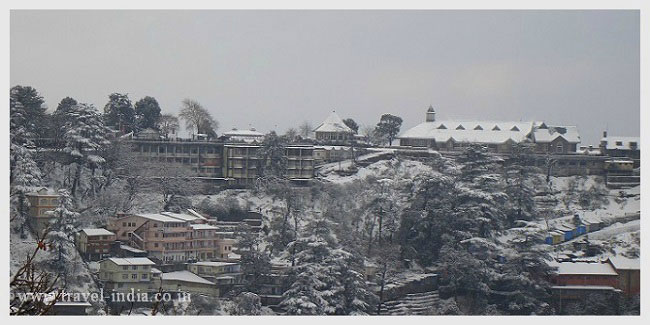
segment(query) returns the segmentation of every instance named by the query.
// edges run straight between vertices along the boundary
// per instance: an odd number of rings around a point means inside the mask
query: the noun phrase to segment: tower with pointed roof
[[[426,122],[435,122],[435,114],[436,114],[434,109],[431,104],[427,110],[426,117]]]

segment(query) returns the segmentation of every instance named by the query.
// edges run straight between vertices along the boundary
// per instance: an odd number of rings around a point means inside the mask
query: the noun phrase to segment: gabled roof
[[[317,127],[313,132],[337,132],[354,133],[354,131],[347,126],[343,121],[336,113],[337,112],[332,112],[326,119],[326,120]]]
[[[609,259],[610,263],[614,266],[615,269],[620,270],[640,270],[640,259],[632,259],[621,257],[610,257]]]
[[[264,137],[263,133],[257,131],[253,128],[249,130],[241,130],[234,128],[233,129],[229,131],[223,132],[223,135],[231,137],[235,136],[248,137]]]
[[[636,150],[640,150],[640,137],[631,137],[613,136],[609,136],[601,139],[601,141],[606,141],[605,148],[609,150],[619,149],[620,150],[631,150],[632,148],[629,143],[636,142]],[[616,143],[621,143],[619,144]]]
[[[166,273],[161,273],[161,280],[173,280],[187,282],[197,283],[211,285],[216,284],[203,278],[195,274],[185,270],[181,271],[178,271]]]
[[[103,236],[110,235],[115,235],[114,233],[103,228],[86,228],[81,230],[81,232],[83,232],[88,236],[98,236],[105,235]]]
[[[122,258],[111,257],[103,261],[110,261],[116,264],[121,266],[126,265],[155,265],[155,263],[149,259],[144,257]]]
[[[567,142],[572,143],[580,143],[580,137],[576,126],[548,126],[545,128],[536,127],[533,134],[536,143],[547,143],[551,142],[560,137],[564,138]]]
[[[437,142],[446,142],[452,139],[456,142],[469,142],[495,144],[505,143],[509,140],[517,143],[525,141],[527,137],[533,130],[534,122],[483,121],[448,121],[424,122],[402,133],[398,138],[434,139]]]

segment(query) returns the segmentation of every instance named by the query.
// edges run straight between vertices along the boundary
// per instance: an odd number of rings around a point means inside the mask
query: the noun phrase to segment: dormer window
[[[623,142],[621,141],[616,141],[616,146],[622,146],[623,144]]]
[[[496,124],[492,129],[492,131],[500,131],[501,130]]]
[[[447,127],[443,124],[442,124],[436,129],[447,129]]]
[[[520,129],[516,126],[514,126],[509,130],[514,131],[520,131]]]
[[[478,125],[473,129],[476,130],[483,130],[483,128],[479,125]]]
[[[458,125],[456,129],[457,130],[465,130],[465,129],[462,125]]]

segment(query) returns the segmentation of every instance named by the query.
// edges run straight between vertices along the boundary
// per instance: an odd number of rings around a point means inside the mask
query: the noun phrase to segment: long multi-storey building
[[[220,180],[238,184],[249,184],[259,177],[261,159],[259,153],[262,146],[256,143],[182,139],[165,139],[148,136],[144,137],[135,136],[128,140],[132,145],[134,152],[144,161],[161,163],[170,167],[179,168],[183,175]],[[287,145],[285,149],[285,155],[288,161],[285,176],[290,179],[302,180],[312,178],[314,174],[314,159],[313,155],[314,147],[310,145]]]

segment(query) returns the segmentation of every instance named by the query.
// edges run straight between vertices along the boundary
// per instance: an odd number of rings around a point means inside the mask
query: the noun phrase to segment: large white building
[[[545,122],[529,121],[500,121],[478,120],[446,120],[436,121],[435,111],[431,105],[426,113],[426,121],[398,135],[400,146],[423,147],[439,150],[459,150],[472,144],[485,144],[491,152],[511,152],[513,145],[524,142],[535,143],[536,153],[575,153],[577,144],[581,141],[576,126],[548,126]]]

